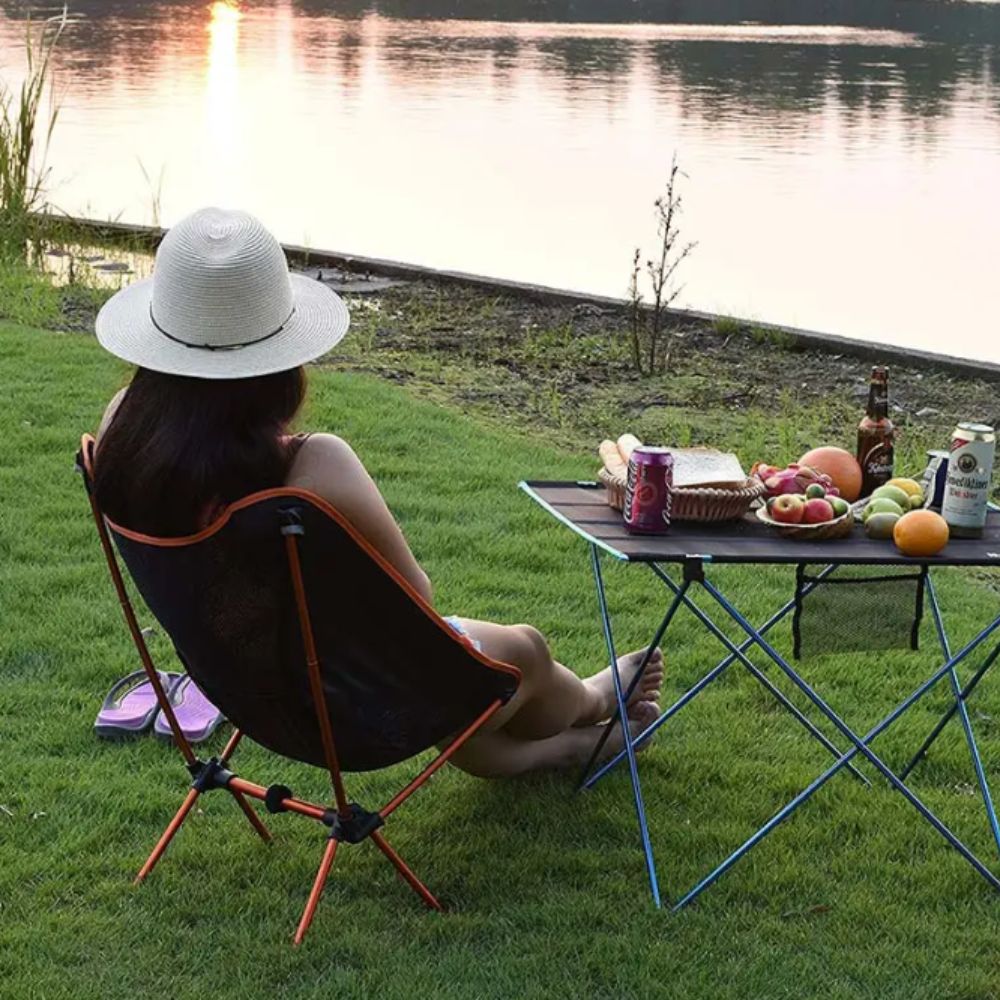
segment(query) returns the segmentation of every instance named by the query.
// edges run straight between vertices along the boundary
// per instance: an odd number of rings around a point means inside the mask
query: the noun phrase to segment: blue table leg
[[[675,593],[674,607],[678,599],[682,600],[702,622],[731,652],[683,694],[636,738],[637,745],[647,740],[662,726],[707,686],[722,675],[737,659],[836,759],[843,753],[743,654],[753,645],[753,639],[747,639],[737,648],[703,611],[682,595],[689,583],[678,585],[659,566],[651,565],[651,570]],[[591,788],[626,757],[623,749],[602,765],[581,783],[581,788]],[[758,631],[762,636],[786,616],[794,608],[794,601],[789,601],[761,626]],[[809,584],[803,589],[803,594],[808,593],[836,567],[828,566]],[[870,781],[850,763],[847,767],[858,780],[870,788]]]
[[[645,859],[652,897],[656,907],[661,908],[661,899],[640,784],[634,747],[627,721],[626,704],[616,655],[597,545],[591,545],[591,559],[596,585],[604,635],[611,667],[618,710],[621,719],[625,753],[627,757],[640,833],[641,844]]]
[[[978,784],[998,853],[1000,853],[1000,827],[989,786],[956,670],[952,668],[948,673],[957,709],[972,760]],[[932,579],[928,575],[926,584],[929,601],[940,643],[947,659],[951,659],[951,649]]]
[[[899,772],[900,776],[904,780],[925,755],[947,724],[958,710],[958,701],[952,704],[939,721],[916,753],[903,770]],[[977,686],[980,681],[1000,654],[999,644],[983,662],[961,692],[961,700],[965,702]]]
[[[994,888],[1000,890],[1000,880],[969,849],[900,779],[867,745],[897,719],[944,676],[949,673],[1000,627],[1000,618],[996,619],[948,661],[880,723],[863,737],[858,737],[812,688],[765,640],[755,633],[749,621],[707,580],[702,584],[730,616],[851,742],[855,745],[762,827],[715,869],[676,903],[675,911],[685,906],[712,884],[745,854],[785,819],[859,752],[865,756],[951,846]]]
[[[739,647],[722,631],[714,621],[686,595],[683,598],[685,604],[705,626],[730,652],[730,658],[738,659],[742,664],[814,738],[837,759],[843,752],[820,730],[802,712],[746,655],[745,650],[756,643],[758,637],[763,635],[762,631],[750,629],[753,634]],[[667,586],[676,593],[677,585],[661,567],[653,565],[652,569]],[[869,780],[852,765],[848,768],[865,786],[870,786]],[[707,581],[702,581],[704,587],[708,587]]]
[[[855,755],[862,749],[857,744],[808,786],[675,904],[674,911],[683,908],[717,880],[741,858],[809,798]],[[955,664],[965,657],[1000,626],[999,618],[941,668],[863,737],[860,743],[868,744],[890,726],[953,668]],[[935,817],[932,823],[946,838],[994,888],[1000,889],[1000,881],[952,834]]]
[[[635,675],[624,695],[624,703],[627,704],[644,673],[654,650],[659,646],[681,602],[682,594],[678,594],[670,605],[645,652]],[[617,711],[596,744],[582,772],[578,789],[589,788],[594,783],[588,777],[594,764],[619,720],[619,714]],[[619,760],[626,754],[624,748],[614,759]],[[642,738],[634,741],[636,745],[641,744]]]

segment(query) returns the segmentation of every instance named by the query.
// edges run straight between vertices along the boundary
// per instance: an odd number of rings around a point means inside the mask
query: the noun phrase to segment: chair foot
[[[338,840],[330,838],[326,844],[320,866],[318,870],[304,911],[294,937],[294,946],[300,945],[311,924],[322,892],[332,866],[338,845]]]
[[[417,877],[393,848],[387,842],[382,834],[377,831],[370,835],[377,847],[390,861],[407,884],[418,894],[428,907],[443,913],[444,907],[429,890]]]
[[[136,877],[133,884],[138,885],[149,875],[165,851],[170,842],[184,821],[200,795],[199,790],[191,788],[188,792],[181,806],[167,827],[147,860]]]

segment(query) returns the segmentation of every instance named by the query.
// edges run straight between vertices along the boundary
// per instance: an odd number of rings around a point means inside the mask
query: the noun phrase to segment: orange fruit
[[[912,557],[926,557],[935,555],[943,549],[949,540],[949,527],[942,516],[930,510],[915,510],[904,514],[894,525],[893,538],[896,545],[903,554]]]
[[[859,498],[862,485],[862,470],[855,457],[843,448],[828,446],[813,449],[800,457],[799,464],[806,465],[829,476],[843,498],[849,502],[854,502]]]

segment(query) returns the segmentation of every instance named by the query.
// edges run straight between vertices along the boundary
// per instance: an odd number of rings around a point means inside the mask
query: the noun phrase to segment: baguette
[[[605,468],[612,476],[623,478],[627,478],[627,465],[623,460],[616,443],[610,440],[603,440],[599,447],[599,453]]]
[[[620,453],[623,460],[627,466],[633,452],[637,448],[642,446],[642,442],[633,434],[627,433],[620,436],[617,441],[617,448]]]

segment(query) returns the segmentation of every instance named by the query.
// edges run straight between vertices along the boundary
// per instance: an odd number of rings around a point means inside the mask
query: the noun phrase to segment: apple
[[[827,492],[824,486],[819,483],[812,483],[805,489],[805,495],[807,499],[821,499],[827,496]]]
[[[848,513],[850,506],[847,501],[838,496],[836,497],[829,497],[827,498],[833,509],[835,517],[840,517]]]
[[[782,523],[788,523],[793,524],[802,522],[806,506],[804,498],[795,494],[784,494],[774,498],[769,507],[769,513],[773,520]],[[818,501],[825,504],[827,501]]]
[[[802,519],[803,523],[812,524],[822,523],[832,520],[835,516],[833,507],[827,499],[819,498],[809,498],[803,505],[803,512]]]

